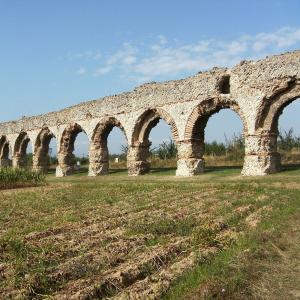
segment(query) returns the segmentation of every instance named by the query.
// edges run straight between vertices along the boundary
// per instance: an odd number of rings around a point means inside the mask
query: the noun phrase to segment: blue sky
[[[0,122],[60,109],[84,101],[129,90],[146,81],[160,81],[181,78],[215,66],[231,66],[243,59],[256,59],[272,54],[300,48],[300,1],[293,0],[227,1],[173,1],[168,0],[136,1],[69,1],[20,1],[8,1],[0,0],[0,105]],[[225,133],[229,135],[240,130],[239,120],[231,117],[231,112],[223,112],[210,121],[206,138],[222,140]],[[295,127],[300,134],[300,125],[295,124],[300,111],[299,105],[295,105],[282,118],[283,127]],[[164,125],[152,137],[155,143],[170,136]],[[119,147],[121,137],[117,133],[110,137],[110,147],[114,153]],[[78,152],[84,151],[83,139],[79,147]],[[224,119],[228,125],[224,133]]]

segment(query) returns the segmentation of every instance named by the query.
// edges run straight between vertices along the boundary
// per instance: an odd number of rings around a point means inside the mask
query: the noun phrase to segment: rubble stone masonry
[[[178,148],[177,176],[192,176],[204,171],[204,133],[207,122],[212,115],[225,108],[231,109],[239,115],[243,124],[246,149],[242,175],[264,175],[276,172],[280,169],[280,156],[277,151],[278,119],[284,108],[294,100],[300,97],[300,50],[270,57],[257,61],[243,61],[231,69],[216,68],[185,79],[158,83],[153,82],[142,85],[132,91],[87,102],[59,111],[0,124],[0,167],[9,166],[11,154],[13,167],[23,167],[26,163],[26,149],[30,140],[33,146],[33,169],[44,173],[48,167],[47,155],[51,138],[56,136],[58,156],[57,176],[66,176],[71,174],[74,168],[74,142],[78,133],[85,132],[90,140],[89,156],[90,160],[89,175],[94,176],[107,174],[109,166],[107,140],[110,131],[117,125],[124,133],[128,142],[128,175],[146,174],[149,170],[149,132],[162,118],[171,126],[173,139]]]

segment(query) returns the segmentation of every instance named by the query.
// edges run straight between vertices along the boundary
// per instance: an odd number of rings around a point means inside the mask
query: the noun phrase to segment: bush
[[[152,152],[150,149],[150,153],[153,152],[153,154],[158,156],[160,159],[165,160],[178,157],[177,156],[177,148],[175,143],[171,139],[167,142],[163,141],[164,142],[160,144],[157,149],[152,150]]]
[[[0,189],[6,189],[19,187],[32,186],[36,186],[45,182],[45,176],[41,174],[31,171],[25,169],[21,169],[3,168],[4,169],[0,169]]]
[[[294,149],[300,150],[300,138],[299,136],[295,136],[292,128],[287,131],[282,132],[280,131],[278,135],[278,146],[279,150],[286,151],[290,151]]]
[[[205,143],[205,155],[217,156],[221,156],[226,154],[226,145],[225,147],[224,143],[219,143],[215,141],[214,141],[210,143]]]
[[[229,138],[225,137],[225,143],[219,143],[215,141],[214,141],[210,143],[205,143],[205,155],[210,156],[225,156],[230,160],[235,161],[243,159],[244,155],[245,147],[243,135],[241,134],[238,135],[234,134],[233,137]]]

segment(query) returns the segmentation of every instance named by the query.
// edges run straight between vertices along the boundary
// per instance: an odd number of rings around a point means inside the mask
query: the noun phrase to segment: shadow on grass
[[[117,168],[119,169],[115,168],[111,168],[113,169],[109,169],[109,175],[126,175],[128,171],[126,168]]]
[[[47,174],[49,175],[53,175],[54,173],[54,176],[56,172],[56,168],[49,168]]]
[[[73,174],[75,175],[76,174],[87,174],[89,169],[88,167],[81,167],[80,169],[76,170],[75,170]]]
[[[176,172],[176,167],[159,167],[155,168],[151,168],[149,173],[145,174],[147,176],[155,175],[156,176],[175,176]],[[225,173],[233,171],[239,171],[243,168],[240,166],[221,166],[211,167],[213,166],[205,168],[205,173],[216,173],[214,172],[222,173],[220,172]],[[129,171],[125,168],[112,168],[110,169],[109,170],[109,175],[115,176],[122,175],[127,175]],[[88,175],[88,167],[81,167],[80,170],[76,170],[71,176],[79,176]],[[55,168],[52,168],[48,170],[48,175],[56,176],[55,175]]]
[[[176,169],[177,168],[172,167],[169,167],[165,168],[151,168],[150,171],[150,176],[151,174],[158,175],[175,175]]]
[[[224,172],[231,170],[241,171],[242,167],[243,166],[207,166],[209,167],[205,167],[205,173],[216,172],[222,172],[226,171]]]
[[[200,176],[203,174],[216,174],[220,175],[241,174],[242,166],[231,165],[229,166],[207,166],[204,173],[197,175]],[[152,176],[150,175],[159,176],[175,176],[176,172],[176,167],[157,167],[155,168],[151,168],[149,173],[145,176]],[[128,174],[128,170],[125,168],[113,168],[109,170],[109,176],[125,176]],[[300,164],[286,164],[282,166],[280,174],[291,171],[300,171]],[[88,176],[88,167],[81,167],[80,170],[75,171],[71,176]],[[55,176],[55,168],[48,169],[48,175]]]
[[[285,164],[281,166],[281,171],[283,172],[287,171],[291,171],[300,170],[300,164]]]

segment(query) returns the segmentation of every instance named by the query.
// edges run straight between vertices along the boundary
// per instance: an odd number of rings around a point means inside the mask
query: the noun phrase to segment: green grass
[[[7,189],[19,187],[36,186],[45,182],[45,177],[42,175],[38,173],[24,169],[23,169],[2,168],[1,170],[0,168],[0,189]]]
[[[107,176],[92,178],[81,173],[65,178],[56,178],[52,175],[46,177],[47,185],[28,190],[28,189],[0,192],[0,293],[8,298],[37,298],[50,297],[63,291],[70,297],[74,293],[87,287],[98,286],[94,293],[105,290],[107,294],[115,295],[147,278],[154,285],[161,271],[172,272],[172,266],[183,261],[192,252],[197,259],[194,265],[164,284],[168,284],[165,299],[184,299],[192,293],[191,300],[197,293],[197,288],[206,285],[208,298],[213,296],[224,297],[220,292],[224,287],[227,299],[233,299],[237,295],[242,299],[246,297],[243,291],[250,291],[247,284],[255,280],[244,261],[244,253],[252,253],[249,259],[254,262],[255,255],[259,255],[266,243],[266,237],[274,241],[278,233],[282,231],[285,221],[299,215],[300,183],[300,170],[294,169],[270,176],[250,178],[239,176],[240,168],[210,168],[202,175],[190,178],[175,178],[173,169],[156,169],[148,175],[137,177],[128,177],[125,170],[114,170]],[[112,275],[103,283],[103,275],[111,272],[118,274],[125,274],[125,278],[119,281]],[[252,220],[257,221],[255,228],[249,225]]]
[[[255,229],[249,231],[228,248],[219,252],[216,256],[209,260],[202,261],[192,270],[182,275],[165,295],[162,299],[166,300],[177,299],[243,299],[260,299],[259,291],[250,291],[250,286],[255,282],[260,280],[260,275],[264,270],[259,267],[250,266],[250,264],[255,264],[255,260],[265,254],[271,243],[277,240],[283,230],[287,230],[287,220],[293,218],[295,223],[299,221],[295,218],[299,218],[300,212],[299,200],[300,192],[291,191],[287,194],[290,198],[288,206],[285,201],[280,203],[280,198],[273,204],[274,212],[259,224]],[[241,257],[245,252],[250,259],[247,264],[243,264]],[[276,259],[276,255],[268,257],[268,260]],[[286,196],[286,191],[281,191],[279,194]],[[202,285],[202,293],[198,290],[193,292]],[[203,293],[204,287],[207,292]]]

